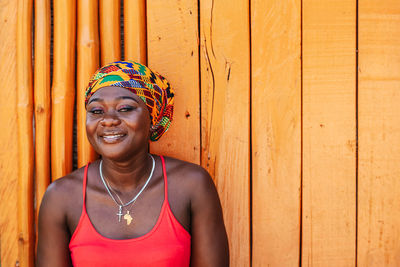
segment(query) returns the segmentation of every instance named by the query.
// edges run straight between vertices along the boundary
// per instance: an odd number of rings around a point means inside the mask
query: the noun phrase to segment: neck
[[[120,162],[113,161],[104,157],[102,165],[102,171],[103,175],[114,189],[122,193],[127,192],[132,192],[136,188],[146,182],[150,174],[152,167],[152,161],[147,151],[144,153],[138,153],[133,157],[126,161]]]

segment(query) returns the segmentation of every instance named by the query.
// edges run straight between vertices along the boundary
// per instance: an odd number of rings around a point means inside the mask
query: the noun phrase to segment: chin
[[[126,161],[133,158],[136,155],[148,150],[148,146],[146,142],[146,146],[139,146],[131,147],[131,149],[127,149],[128,146],[126,146],[120,147],[122,146],[110,148],[112,147],[110,147],[106,149],[104,147],[98,151],[96,151],[98,154],[102,156],[102,158],[106,158],[112,160],[112,161],[121,162]]]

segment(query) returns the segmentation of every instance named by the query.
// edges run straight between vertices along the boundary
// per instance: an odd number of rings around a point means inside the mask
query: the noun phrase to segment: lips
[[[105,143],[110,143],[108,144],[116,143],[122,141],[126,135],[127,134],[121,133],[111,132],[113,133],[105,133],[101,135],[100,136]]]

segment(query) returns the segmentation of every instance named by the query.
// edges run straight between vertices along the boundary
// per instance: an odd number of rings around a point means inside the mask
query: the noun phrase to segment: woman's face
[[[116,160],[123,160],[131,157],[140,151],[147,150],[150,133],[150,117],[149,112],[145,104],[138,96],[126,89],[119,87],[109,86],[100,89],[91,96],[86,107],[86,129],[88,139],[96,152],[104,157]]]

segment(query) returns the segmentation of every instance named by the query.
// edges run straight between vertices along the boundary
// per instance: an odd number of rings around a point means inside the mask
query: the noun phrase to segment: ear
[[[153,133],[156,129],[157,127],[153,125],[151,125],[150,128],[150,133]]]

